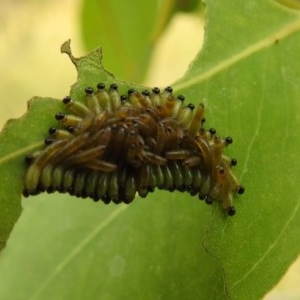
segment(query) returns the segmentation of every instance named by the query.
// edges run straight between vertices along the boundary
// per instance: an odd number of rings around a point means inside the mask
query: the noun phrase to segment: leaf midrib
[[[172,85],[174,89],[178,91],[185,89],[194,85],[197,85],[204,81],[209,79],[217,74],[248,57],[249,57],[255,53],[274,44],[277,40],[281,40],[300,30],[300,18],[296,19],[298,20],[288,23],[287,25],[255,43],[253,43],[241,51],[237,53],[233,53],[230,57],[224,59],[214,66],[206,71],[197,75],[192,78],[186,79]]]

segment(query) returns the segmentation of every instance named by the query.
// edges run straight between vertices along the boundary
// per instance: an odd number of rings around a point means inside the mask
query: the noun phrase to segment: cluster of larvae
[[[27,196],[38,194],[45,191],[51,193],[56,191],[82,197],[89,197],[96,201],[120,203],[130,203],[136,196],[145,197],[156,188],[171,191],[187,192],[210,204],[216,201],[221,203],[229,215],[234,215],[233,196],[244,192],[244,188],[238,182],[231,169],[238,162],[223,154],[224,149],[233,142],[230,137],[222,138],[217,134],[215,129],[204,130],[204,105],[200,104],[196,107],[192,104],[185,105],[184,96],[180,95],[175,98],[171,86],[161,90],[155,86],[151,91],[145,90],[140,92],[130,88],[125,96],[119,94],[117,84],[111,84],[107,89],[103,83],[99,83],[96,90],[90,87],[85,89],[85,104],[74,100],[68,96],[62,100],[69,114],[59,112],[54,116],[60,125],[49,129],[49,135],[45,140],[46,146],[42,150],[26,156],[28,167],[25,178],[23,195]]]

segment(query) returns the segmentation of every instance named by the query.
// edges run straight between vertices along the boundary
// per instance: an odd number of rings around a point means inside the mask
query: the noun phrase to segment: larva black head
[[[230,137],[226,137],[225,140],[227,145],[232,144],[233,143],[233,139]]]
[[[67,104],[71,102],[72,100],[73,99],[69,96],[67,96],[63,98],[62,102],[65,104]]]
[[[199,200],[204,201],[202,200],[206,200],[207,196],[204,194],[199,193],[198,196]]]
[[[110,86],[111,89],[117,91],[118,89],[118,85],[116,83],[112,83]]]
[[[191,196],[196,196],[198,193],[199,192],[197,188],[192,186],[189,192]],[[205,200],[201,198],[199,193],[199,200]]]
[[[137,91],[134,90],[136,89],[131,88],[129,90],[128,88],[127,94],[128,92],[128,96],[129,96]]]
[[[230,206],[227,210],[228,215],[231,216],[235,215],[236,211],[234,206]]]
[[[211,135],[215,135],[216,134],[216,130],[214,128],[210,128],[209,131]]]
[[[147,90],[143,90],[142,93],[142,95],[146,96],[150,96],[150,92]]]
[[[187,106],[189,109],[193,111],[195,109],[195,105],[191,103],[190,102]]]
[[[57,128],[55,127],[51,127],[51,129],[50,127],[48,131],[49,135],[53,135],[57,133]]]
[[[213,199],[209,197],[206,197],[205,199],[205,203],[209,205],[213,204]]]
[[[105,88],[105,84],[103,83],[98,83],[97,86],[98,90],[104,90]]]
[[[173,92],[173,88],[169,86],[165,88],[165,91],[169,92],[167,93],[172,93]]]
[[[242,194],[245,192],[245,188],[244,187],[240,185],[239,187],[238,185],[237,192],[237,193],[241,195]]]
[[[126,95],[122,95],[121,94],[120,99],[122,103],[127,101],[128,100],[128,96]]]
[[[27,165],[28,163],[28,165],[32,163],[34,160],[34,155],[30,154],[28,154],[27,156],[26,154],[25,161]]]
[[[94,89],[92,87],[89,87],[85,88],[85,93],[88,95],[92,95],[94,93]]]
[[[62,100],[66,106],[68,113],[60,112],[55,115],[55,119],[60,121],[58,127],[49,128],[49,137],[45,139],[45,144],[49,146],[31,156],[27,156],[26,160],[29,165],[25,180],[24,195],[34,195],[44,191],[67,193],[80,197],[89,197],[97,201],[101,200],[105,203],[131,203],[137,192],[142,198],[157,188],[172,191],[188,192],[209,204],[220,202],[230,216],[236,212],[231,202],[234,195],[243,193],[244,189],[236,180],[230,168],[236,164],[236,160],[228,158],[223,152],[227,145],[232,144],[232,138],[221,138],[213,128],[206,130],[203,126],[204,120],[204,104],[199,104],[196,109],[193,103],[183,106],[184,96],[174,96],[172,87],[168,87],[163,90],[155,87],[151,90],[137,91],[132,88],[128,89],[128,95],[118,95],[118,85],[112,82],[107,89],[103,83],[98,83],[96,94],[91,86],[86,88],[86,104],[74,101],[69,95]]]
[[[65,113],[61,112],[60,112],[56,114],[55,115],[55,119],[59,121],[63,120],[65,117]]]
[[[158,95],[159,93],[160,95],[160,89],[158,87],[154,87],[152,90],[153,93]]]
[[[44,141],[45,145],[49,145],[53,143],[54,141],[55,143],[55,139],[51,138],[46,138]]]
[[[178,95],[177,98],[179,100],[183,102],[185,99],[186,98],[182,95]]]
[[[230,162],[231,167],[232,166],[236,166],[237,164],[237,160],[233,158],[232,158]]]
[[[67,125],[66,130],[72,134],[75,132],[75,128],[72,126],[68,126]]]

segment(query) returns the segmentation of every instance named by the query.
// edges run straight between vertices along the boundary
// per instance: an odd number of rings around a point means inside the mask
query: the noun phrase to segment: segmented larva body
[[[162,91],[158,88],[153,88],[151,92],[146,90],[141,92],[130,89],[126,95],[119,95],[117,85],[112,83],[107,90],[104,84],[99,83],[96,91],[89,87],[85,89],[87,103],[76,102],[68,96],[62,100],[70,114],[58,113],[54,116],[59,123],[58,128],[49,128],[49,135],[45,141],[46,146],[43,150],[27,156],[26,160],[29,165],[25,179],[24,196],[35,195],[44,191],[51,192],[57,191],[81,197],[90,197],[96,201],[101,200],[105,203],[130,203],[138,193],[140,197],[145,197],[156,188],[172,191],[186,191],[209,204],[215,201],[220,201],[229,215],[234,215],[233,196],[244,192],[244,188],[239,184],[231,169],[238,162],[224,155],[223,151],[233,140],[229,137],[221,139],[214,129],[205,130],[203,126],[204,120],[204,105],[200,104],[195,108],[193,104],[184,105],[184,96],[174,97],[172,87],[167,87]]]

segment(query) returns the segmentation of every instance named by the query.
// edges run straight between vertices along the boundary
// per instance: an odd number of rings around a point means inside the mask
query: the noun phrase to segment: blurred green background
[[[70,86],[76,81],[76,70],[70,65],[68,57],[60,53],[60,45],[67,39],[72,38],[72,48],[76,56],[84,55],[94,47],[96,39],[90,38],[88,33],[90,30],[93,37],[104,34],[100,29],[93,31],[86,26],[82,31],[82,24],[92,24],[88,18],[86,12],[91,7],[78,0],[16,1],[0,0],[0,68],[1,72],[0,107],[0,127],[4,125],[7,119],[20,117],[26,110],[27,101],[34,96],[50,96],[56,98],[61,98],[69,93]],[[177,13],[168,23],[159,39],[157,33],[162,28],[148,28],[152,33],[153,40],[150,48],[145,50],[142,56],[135,53],[128,59],[130,48],[118,48],[118,44],[111,39],[108,32],[104,42],[99,41],[99,46],[103,46],[104,56],[103,63],[106,68],[121,79],[134,81],[151,86],[164,86],[170,84],[182,75],[201,47],[199,43],[199,32],[203,32],[203,23],[198,18],[188,13]],[[269,300],[280,299],[300,299],[300,262],[298,259],[278,285],[265,299]],[[119,54],[125,58],[125,63],[130,63],[134,65],[131,73],[126,75],[123,69],[106,60],[106,53]],[[141,64],[147,64],[147,73],[139,75],[137,66]],[[126,41],[134,50],[138,50],[137,43],[134,39]],[[107,1],[109,9],[113,9],[113,1]],[[111,19],[107,16],[107,21],[112,23],[118,21]],[[136,15],[128,15],[128,22]],[[126,34],[126,24],[124,24],[124,32],[119,35]],[[24,207],[30,199],[23,202]],[[9,242],[5,252],[9,251]],[[90,15],[91,20],[97,16]],[[140,28],[146,32],[147,28]],[[153,16],[149,12],[149,17]]]

